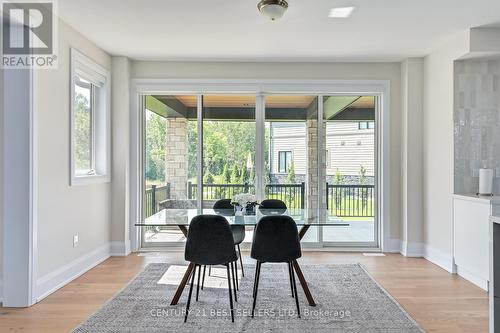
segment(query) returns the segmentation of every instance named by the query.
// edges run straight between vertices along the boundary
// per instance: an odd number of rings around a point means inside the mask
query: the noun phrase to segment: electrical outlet
[[[73,246],[74,248],[78,247],[79,239],[78,233],[77,235],[74,235],[73,238]]]

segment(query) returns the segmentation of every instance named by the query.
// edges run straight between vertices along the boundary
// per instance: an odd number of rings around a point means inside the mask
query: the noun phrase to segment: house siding
[[[327,170],[327,176],[334,176],[337,168],[343,176],[358,176],[362,165],[366,170],[366,176],[373,177],[375,173],[375,131],[372,129],[358,130],[358,122],[327,122],[326,127]],[[281,123],[279,124],[273,124],[271,131],[271,172],[274,174],[279,174],[278,165],[278,159],[279,151],[292,151],[292,157],[296,175],[306,174],[307,157],[306,146],[305,123]]]

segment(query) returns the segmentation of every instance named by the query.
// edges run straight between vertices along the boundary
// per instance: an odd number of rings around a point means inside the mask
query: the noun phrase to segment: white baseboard
[[[128,240],[126,241],[114,241],[110,242],[111,253],[111,256],[126,256],[130,254],[131,252],[130,248],[131,250],[130,241]]]
[[[110,244],[108,243],[91,252],[72,261],[56,270],[37,279],[36,293],[37,297],[36,298],[38,302],[49,295],[78,277],[82,275],[92,268],[99,264],[110,257]]]
[[[401,241],[401,254],[407,257],[422,257],[424,256],[425,248],[425,244],[418,242],[411,242]]]
[[[456,270],[452,256],[443,252],[432,247],[425,243],[424,250],[424,258],[429,261],[437,265],[451,273],[456,273]]]
[[[457,274],[470,282],[486,291],[488,291],[488,280],[481,277],[465,269],[458,266],[456,267],[456,272]]]
[[[385,243],[384,244],[383,248],[383,252],[388,253],[401,253],[401,240],[399,239],[390,239],[390,241]]]

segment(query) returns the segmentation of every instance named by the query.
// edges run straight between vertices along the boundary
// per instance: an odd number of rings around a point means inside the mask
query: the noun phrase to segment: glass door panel
[[[265,198],[276,199],[284,201],[291,212],[306,208],[318,208],[317,183],[317,139],[318,117],[318,100],[316,96],[300,95],[267,95],[265,99],[265,153],[264,190]],[[318,241],[316,228],[310,228],[303,241],[310,242]]]
[[[225,95],[221,96],[211,95],[204,95],[202,104],[203,126],[203,208],[212,208],[215,202],[220,199],[232,199],[236,194],[245,193],[255,194],[255,170],[256,134],[255,112],[256,96],[247,96]],[[252,228],[248,228],[246,241],[250,241],[252,237],[250,233]]]
[[[328,217],[339,221],[343,226],[323,227],[322,234],[322,239],[325,245],[346,246],[372,246],[377,245],[376,193],[376,98],[372,96],[328,96],[323,98],[323,118],[324,122],[323,153],[323,163],[325,182],[323,197],[323,202],[327,209]]]
[[[197,95],[181,96],[156,95],[145,97],[144,124],[144,181],[143,212],[145,219],[162,209],[189,208],[196,208],[196,188],[189,184],[196,183],[197,175]],[[177,227],[151,227],[142,229],[142,247],[154,247],[168,245],[183,244],[185,237]]]

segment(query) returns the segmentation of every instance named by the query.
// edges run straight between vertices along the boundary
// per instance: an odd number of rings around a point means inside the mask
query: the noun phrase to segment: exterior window
[[[95,147],[94,126],[95,113],[94,94],[95,86],[91,83],[82,78],[76,76],[75,80],[74,89],[74,146],[75,172],[76,176],[95,175]]]
[[[375,127],[375,123],[372,121],[366,122],[367,121],[363,122],[359,122],[358,124],[358,128],[359,130],[374,129]]]
[[[287,173],[290,167],[292,159],[292,152],[290,151],[279,151],[278,155],[279,159],[278,163],[279,173]]]
[[[110,72],[72,48],[71,53],[71,159],[71,185],[101,182],[109,182],[110,178]]]

